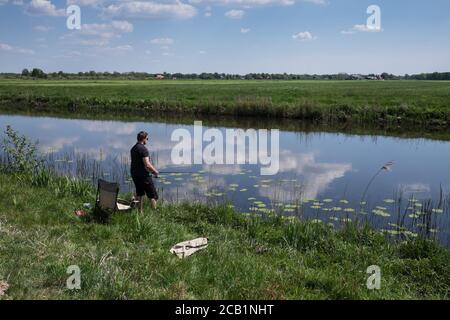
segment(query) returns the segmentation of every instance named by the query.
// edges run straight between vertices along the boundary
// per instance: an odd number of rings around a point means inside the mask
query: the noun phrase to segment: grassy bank
[[[10,287],[5,298],[83,298],[106,299],[152,298],[185,299],[314,299],[374,299],[381,298],[420,299],[425,298],[448,299],[450,294],[450,253],[431,242],[419,239],[402,243],[390,243],[380,234],[368,228],[356,228],[352,226],[336,231],[325,225],[308,222],[295,222],[273,217],[265,220],[240,216],[231,209],[224,207],[208,207],[197,204],[163,205],[155,211],[147,210],[142,216],[135,212],[114,214],[107,223],[85,222],[74,216],[73,211],[83,203],[93,201],[93,195],[75,182],[39,179],[0,173],[0,280],[7,281]],[[204,235],[209,238],[209,247],[183,261],[167,252],[174,243]],[[82,290],[74,292],[65,289],[68,265],[77,265],[81,268]],[[380,291],[366,289],[367,267],[374,264],[381,267],[382,279]]]
[[[58,111],[66,113],[109,113],[152,114],[165,112],[176,113],[254,117],[299,119],[328,124],[340,123],[375,124],[382,126],[416,125],[446,128],[450,125],[450,82],[446,81],[210,81],[88,81],[0,80],[0,111]]]

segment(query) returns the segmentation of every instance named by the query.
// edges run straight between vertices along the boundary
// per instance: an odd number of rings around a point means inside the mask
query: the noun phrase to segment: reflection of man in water
[[[131,175],[135,185],[137,199],[140,203],[140,210],[142,213],[143,207],[143,197],[145,193],[150,200],[152,208],[156,208],[156,202],[158,198],[158,195],[156,190],[150,173],[154,174],[156,178],[159,172],[156,169],[150,162],[149,153],[148,149],[145,146],[148,140],[148,133],[143,131],[142,131],[137,134],[137,142],[130,151],[131,155]]]

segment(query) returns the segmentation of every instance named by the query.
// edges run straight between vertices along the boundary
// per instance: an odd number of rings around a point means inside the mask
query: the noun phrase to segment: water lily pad
[[[277,207],[279,207],[283,206],[283,203],[278,202],[273,204],[273,205]]]
[[[409,231],[403,231],[403,234],[407,236],[413,237],[417,237],[418,235],[419,234]]]
[[[383,217],[391,217],[389,216],[391,215],[383,210],[379,209],[375,209],[371,211],[376,215]]]
[[[393,235],[397,235],[401,234],[401,232],[397,230],[387,229],[382,229],[381,231],[388,234]]]

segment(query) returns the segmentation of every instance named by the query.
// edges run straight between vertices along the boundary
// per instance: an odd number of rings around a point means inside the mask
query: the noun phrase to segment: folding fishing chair
[[[118,198],[119,190],[119,184],[110,182],[100,179],[98,181],[98,186],[96,198],[96,206],[102,209],[108,209],[116,211],[126,211],[132,209],[132,207],[129,202]]]

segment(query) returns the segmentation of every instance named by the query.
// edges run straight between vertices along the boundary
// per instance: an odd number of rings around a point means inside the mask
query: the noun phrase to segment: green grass
[[[351,225],[338,232],[325,225],[308,222],[290,222],[274,216],[266,220],[241,216],[227,207],[209,207],[198,204],[165,205],[154,211],[149,209],[141,215],[135,212],[114,214],[107,223],[85,222],[74,216],[73,211],[86,201],[93,202],[93,196],[72,187],[68,183],[48,183],[48,179],[32,180],[0,172],[0,280],[7,281],[10,287],[5,298],[24,299],[206,299],[448,299],[450,287],[450,252],[432,242],[420,239],[402,243],[389,242],[379,233],[367,228],[358,228]],[[170,254],[169,249],[175,243],[200,236],[209,237],[209,247],[183,260]],[[65,289],[66,270],[71,264],[81,267],[82,289],[74,292]],[[382,274],[381,290],[366,289],[367,267],[374,264],[380,265]],[[63,193],[55,188],[66,188],[73,191]],[[48,185],[39,188],[33,184]]]
[[[164,112],[211,115],[224,115],[275,118],[301,119],[330,124],[350,122],[362,124],[377,124],[385,126],[394,126],[406,124],[415,124],[423,126],[448,127],[450,123],[450,81],[193,81],[170,80],[160,81],[134,81],[48,80],[0,80],[0,111],[21,111],[26,110],[43,111],[59,111],[63,113],[76,113],[85,112],[93,114],[100,113],[138,113],[151,114]]]

